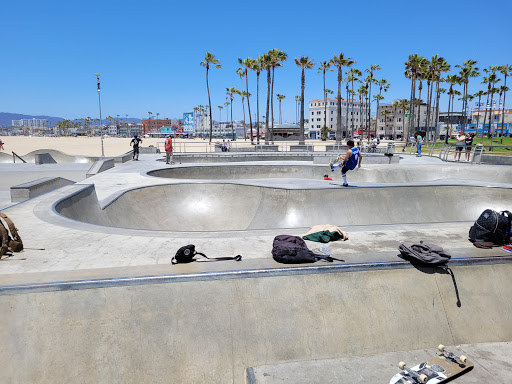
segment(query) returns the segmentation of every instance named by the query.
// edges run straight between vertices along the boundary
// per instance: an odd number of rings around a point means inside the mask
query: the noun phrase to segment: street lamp
[[[103,137],[102,126],[101,107],[100,88],[100,75],[101,74],[97,73],[95,75],[97,78],[97,89],[99,101],[99,109],[100,123],[100,127],[101,147],[101,156],[104,157],[104,150]]]

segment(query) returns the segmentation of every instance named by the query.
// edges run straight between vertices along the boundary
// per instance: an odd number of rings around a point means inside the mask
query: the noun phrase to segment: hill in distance
[[[4,127],[8,127],[12,124],[12,120],[29,119],[35,118],[38,119],[46,119],[50,122],[50,126],[54,126],[59,121],[64,119],[60,117],[49,116],[43,115],[30,115],[11,113],[4,112],[0,112],[0,126]],[[129,121],[137,123],[141,123],[141,119],[137,118],[122,118],[123,121]],[[107,124],[110,122],[104,118],[102,122],[103,124]]]

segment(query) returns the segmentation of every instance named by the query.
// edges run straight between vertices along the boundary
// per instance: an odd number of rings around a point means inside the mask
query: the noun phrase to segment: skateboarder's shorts
[[[342,168],[342,174],[346,174],[349,169],[344,165]]]

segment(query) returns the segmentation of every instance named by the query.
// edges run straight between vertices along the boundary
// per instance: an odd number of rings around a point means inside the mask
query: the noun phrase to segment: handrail
[[[26,161],[18,155],[13,151],[12,150],[13,157],[13,161],[15,164],[16,160],[16,157],[20,159],[23,163],[26,163]]]

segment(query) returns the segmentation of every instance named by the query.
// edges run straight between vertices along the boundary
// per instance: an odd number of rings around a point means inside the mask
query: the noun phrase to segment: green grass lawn
[[[508,154],[512,155],[512,137],[503,137],[503,143],[501,143],[501,138],[493,138],[493,153],[501,153]],[[488,151],[491,146],[491,139],[484,136],[482,144],[484,145],[486,151]],[[443,141],[436,141],[435,152],[441,149],[444,143],[444,139]],[[475,137],[473,141],[473,147],[481,142],[482,138],[480,137]],[[447,143],[453,146],[456,144],[456,139],[449,139]],[[397,144],[397,148],[400,147],[402,149],[403,145]],[[426,147],[426,143],[424,141],[424,148]],[[432,143],[428,144],[431,145]]]

